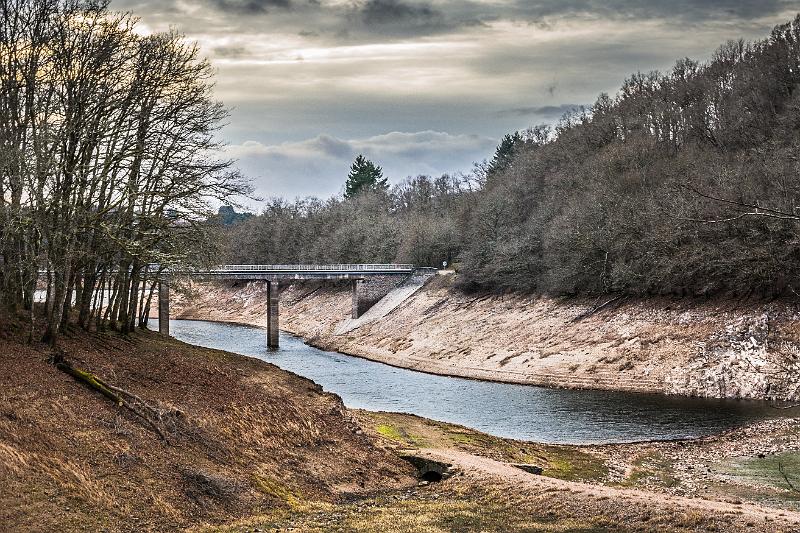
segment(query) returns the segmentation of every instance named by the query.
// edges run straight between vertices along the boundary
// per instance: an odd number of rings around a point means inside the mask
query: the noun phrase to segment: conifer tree
[[[355,196],[363,190],[388,190],[388,181],[383,175],[381,167],[377,166],[371,161],[359,154],[356,158],[351,166],[345,186],[345,198],[351,198]]]
[[[498,172],[505,170],[510,164],[514,154],[519,145],[524,142],[522,136],[518,131],[514,133],[505,135],[496,149],[495,155],[489,165],[487,172],[488,177]]]

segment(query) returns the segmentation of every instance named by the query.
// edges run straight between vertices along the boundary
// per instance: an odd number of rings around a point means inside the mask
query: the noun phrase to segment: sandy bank
[[[714,397],[734,397],[764,399],[796,399],[800,393],[800,311],[794,302],[746,303],[726,300],[704,301],[661,298],[618,302],[576,321],[604,300],[567,300],[523,295],[465,294],[452,288],[452,278],[439,275],[384,318],[343,334],[336,334],[337,326],[351,314],[351,294],[348,286],[307,282],[286,287],[281,294],[281,329],[301,336],[316,346],[420,371],[480,379],[561,387],[656,392]],[[175,300],[175,317],[239,322],[263,326],[266,300],[262,283],[192,284]]]

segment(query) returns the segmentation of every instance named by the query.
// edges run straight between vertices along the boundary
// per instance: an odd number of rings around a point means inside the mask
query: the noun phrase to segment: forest
[[[215,256],[211,228],[207,222],[212,202],[249,192],[246,182],[231,167],[231,162],[218,157],[217,130],[227,111],[211,97],[211,66],[199,56],[198,49],[174,32],[142,36],[132,15],[110,12],[107,2],[75,0],[1,0],[0,5],[0,251],[0,299],[6,312],[27,315],[32,338],[38,318],[34,313],[37,290],[43,294],[44,339],[53,344],[69,322],[86,329],[111,324],[125,332],[144,325],[158,274],[167,267],[197,265]]]
[[[373,187],[358,194],[328,199],[271,200],[260,215],[226,230],[225,260],[232,262],[283,263],[320,262],[405,262],[430,266],[455,263],[463,290],[510,290],[569,295],[598,293],[766,296],[795,294],[800,265],[799,221],[800,167],[800,16],[774,29],[769,37],[755,42],[731,41],[721,46],[706,63],[680,58],[669,72],[637,73],[627,78],[615,95],[601,94],[593,105],[566,114],[556,126],[538,126],[505,137],[492,160],[480,164],[467,176],[412,177],[393,187]]]

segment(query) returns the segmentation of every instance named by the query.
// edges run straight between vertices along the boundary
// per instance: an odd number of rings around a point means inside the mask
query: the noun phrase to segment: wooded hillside
[[[776,28],[768,38],[757,42],[728,41],[706,63],[681,58],[669,72],[637,73],[627,79],[614,97],[602,93],[592,106],[567,114],[556,127],[539,127],[505,138],[494,159],[467,177],[413,178],[385,193],[373,191],[351,199],[273,201],[261,215],[233,229],[228,260],[237,262],[398,261],[435,266],[446,260],[459,262],[462,286],[573,294],[602,292],[704,294],[719,292],[768,294],[791,293],[800,270],[798,149],[800,145],[800,17]]]

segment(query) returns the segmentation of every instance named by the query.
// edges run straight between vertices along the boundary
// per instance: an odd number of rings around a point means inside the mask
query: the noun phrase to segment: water
[[[304,344],[301,339],[281,333],[281,349],[273,352],[266,350],[264,330],[245,326],[199,321],[171,320],[171,334],[184,342],[233,352],[258,358],[308,378],[340,396],[348,407],[379,411],[403,412],[471,427],[496,436],[552,443],[581,444],[688,438],[706,435],[759,419],[782,416],[797,416],[797,411],[776,410],[763,402],[683,398],[657,395],[602,391],[561,390],[521,385],[486,382],[426,374],[314,348]]]

